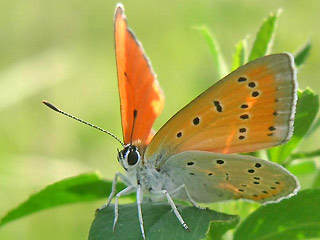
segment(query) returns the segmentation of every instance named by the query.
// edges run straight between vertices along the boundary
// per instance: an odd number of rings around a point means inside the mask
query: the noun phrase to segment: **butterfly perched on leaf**
[[[118,198],[136,191],[139,221],[143,239],[145,237],[141,204],[144,194],[153,198],[166,198],[178,219],[185,229],[189,229],[175,205],[173,199],[179,199],[191,202],[193,206],[201,208],[197,203],[208,203],[236,199],[243,199],[266,203],[276,202],[296,194],[299,188],[299,182],[289,171],[277,164],[247,155],[234,155],[234,153],[251,152],[285,143],[289,140],[293,133],[293,127],[297,98],[297,90],[296,71],[292,55],[287,53],[269,55],[250,62],[232,72],[205,91],[178,112],[156,133],[152,130],[153,123],[162,111],[164,104],[164,95],[141,44],[128,27],[123,7],[120,3],[116,8],[114,24],[115,43],[118,83],[121,107],[121,119],[123,134],[123,142],[109,132],[103,130],[117,139],[124,148],[118,152],[118,160],[125,170],[125,174],[117,173],[113,182],[113,187],[107,202],[100,210],[108,206],[115,196],[115,211],[114,228],[118,219]],[[116,194],[116,185],[119,178],[128,186]],[[61,110],[45,102],[50,107],[57,111]]]

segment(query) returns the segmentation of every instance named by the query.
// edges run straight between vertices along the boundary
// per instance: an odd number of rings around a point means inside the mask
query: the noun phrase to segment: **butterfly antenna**
[[[119,142],[123,147],[125,146],[123,142],[116,136],[110,132],[92,124],[76,117],[69,114],[59,109],[52,104],[44,100],[42,102],[47,106],[53,110],[64,115],[80,122],[86,125],[88,125],[107,134],[109,135]]]
[[[133,140],[133,136],[135,124],[137,116],[137,111],[138,110],[134,109],[133,116],[133,123],[132,128],[130,141],[130,145],[132,145]]]

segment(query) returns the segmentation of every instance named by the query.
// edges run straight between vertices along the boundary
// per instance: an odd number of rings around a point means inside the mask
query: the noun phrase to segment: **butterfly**
[[[234,155],[233,153],[251,152],[285,143],[290,139],[293,133],[293,127],[297,98],[297,88],[296,71],[292,55],[288,53],[273,54],[257,59],[242,66],[219,81],[197,97],[178,112],[156,133],[152,130],[153,123],[162,111],[164,104],[164,95],[142,46],[128,26],[123,6],[118,3],[115,13],[114,26],[116,59],[121,111],[121,119],[123,135],[123,142],[111,133],[94,126],[116,138],[123,146],[117,157],[126,174],[116,173],[108,201],[99,210],[109,206],[115,197],[114,209],[115,213],[113,228],[115,228],[118,218],[118,198],[136,191],[138,215],[142,237],[146,238],[144,229],[141,203],[144,195],[154,198],[166,198],[179,221],[185,229],[189,229],[176,207],[173,199],[188,200],[194,207],[201,208],[198,203],[209,203],[237,199],[251,200],[262,203],[273,203],[295,195],[299,189],[299,183],[295,176],[281,166],[272,162],[246,155]],[[126,184],[126,188],[116,194],[116,186],[119,178]],[[79,121],[85,122],[61,111],[49,103],[44,101],[47,106]]]
[[[116,195],[114,227],[118,218],[118,198],[135,191],[137,195],[138,212],[142,237],[145,238],[141,206],[143,194],[163,196],[167,199],[181,224],[188,230],[187,225],[178,211],[172,199],[176,198],[190,201],[195,207],[199,207],[198,202],[208,203],[234,199],[245,199],[265,203],[276,202],[296,194],[299,188],[299,184],[295,176],[281,166],[268,161],[245,155],[234,155],[230,153],[251,152],[285,143],[292,135],[297,96],[296,71],[293,58],[290,54],[283,53],[266,56],[253,61],[239,68],[209,88],[177,113],[154,135],[152,128],[154,122],[164,107],[164,96],[149,61],[144,52],[142,46],[128,26],[123,6],[119,4],[116,9],[114,27],[117,70],[121,107],[121,115],[124,144],[124,149],[118,152],[118,160],[125,170],[127,175],[117,173],[112,191],[107,203],[102,208],[108,206],[116,193],[114,188],[119,176],[128,186]]]

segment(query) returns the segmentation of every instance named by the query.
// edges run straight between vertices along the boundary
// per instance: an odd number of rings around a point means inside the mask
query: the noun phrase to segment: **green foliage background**
[[[113,37],[113,14],[117,1],[97,0],[89,1],[1,0],[0,5],[0,161],[0,217],[36,192],[55,181],[85,172],[99,170],[107,179],[112,179],[115,172],[121,170],[116,160],[117,142],[95,130],[84,127],[49,110],[41,104],[41,99],[46,99],[69,112],[109,130],[121,137],[121,132]],[[123,1],[130,26],[142,43],[151,61],[166,96],[166,104],[163,112],[155,124],[156,129],[163,125],[169,117],[217,80],[220,73],[215,69],[209,48],[202,34],[194,27],[205,26],[213,33],[230,68],[235,47],[239,40],[248,37],[249,47],[262,22],[270,13],[282,8],[274,41],[273,52],[296,52],[301,45],[309,40],[312,44],[311,54],[305,65],[299,69],[298,79],[301,90],[308,86],[316,92],[320,93],[320,45],[320,34],[318,24],[320,20],[320,1],[301,1],[297,0],[261,1],[250,0],[238,1],[225,0],[187,1]],[[87,238],[95,209],[103,204],[104,200],[94,202],[71,205],[43,211],[11,223],[0,229],[0,239],[82,239]],[[300,145],[300,151],[319,150],[319,129]],[[303,189],[310,187],[315,176],[311,174],[302,184]],[[233,207],[230,214],[241,214],[241,209]],[[217,204],[213,209],[227,208]]]

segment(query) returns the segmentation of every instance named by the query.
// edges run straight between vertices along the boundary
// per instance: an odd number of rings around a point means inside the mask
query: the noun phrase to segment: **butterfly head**
[[[141,158],[141,155],[138,149],[135,145],[129,144],[125,146],[123,150],[119,151],[118,149],[118,160],[124,168],[127,171],[132,168],[138,166],[139,163]]]

